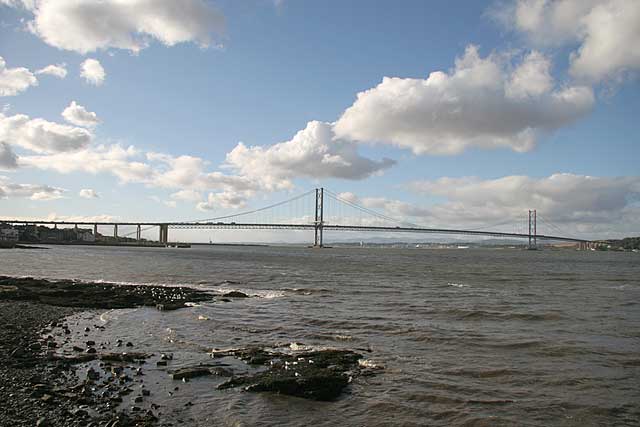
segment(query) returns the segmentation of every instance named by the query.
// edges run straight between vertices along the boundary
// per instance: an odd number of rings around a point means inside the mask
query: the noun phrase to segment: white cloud
[[[35,7],[36,0],[0,0],[0,5],[3,5],[16,8],[23,8],[27,10],[33,10]]]
[[[198,201],[202,200],[202,196],[200,192],[195,190],[191,190],[185,189],[186,190],[181,190],[172,194],[169,196],[173,199],[184,201],[198,202]]]
[[[74,152],[35,156],[20,156],[19,161],[20,166],[33,167],[44,170],[51,170],[61,173],[84,172],[93,174],[104,173],[109,173],[115,176],[123,183],[147,183],[152,182],[154,171],[149,164],[135,160],[140,153],[133,147],[124,148],[118,144],[109,146],[101,145]]]
[[[228,209],[237,209],[246,206],[247,194],[230,191],[224,191],[217,193],[209,193],[206,202],[201,202],[197,204],[197,209],[203,211],[210,211],[217,208]]]
[[[64,119],[68,122],[78,126],[87,127],[92,128],[100,123],[96,113],[87,111],[85,107],[80,105],[75,102],[77,101],[72,101],[70,105],[61,113]]]
[[[105,71],[104,69],[99,61],[95,59],[87,59],[81,63],[81,71],[80,75],[84,78],[87,83],[97,86],[103,85],[106,75]]]
[[[374,174],[380,173],[395,164],[393,160],[385,158],[380,161],[375,161],[361,156],[357,150],[357,146],[349,142],[335,138],[331,123],[312,121],[307,124],[306,128],[298,132],[291,140],[265,147],[259,146],[248,147],[240,142],[226,157],[226,164],[237,171],[242,175],[261,182],[266,189],[287,189],[293,186],[291,179],[297,177],[322,178],[363,179]]]
[[[473,147],[489,149],[504,147],[520,152],[532,150],[541,135],[556,130],[582,117],[592,109],[594,102],[592,89],[582,86],[566,87],[554,90],[549,71],[549,60],[538,52],[529,53],[513,70],[509,59],[495,54],[481,59],[475,46],[468,46],[463,57],[456,59],[455,68],[449,73],[439,71],[431,73],[427,79],[395,78],[385,77],[378,86],[358,94],[355,103],[345,111],[334,127],[337,137],[363,142],[382,142],[410,149],[417,154],[456,154]]]
[[[0,198],[27,198],[31,200],[38,201],[56,200],[62,198],[63,194],[66,190],[61,188],[46,185],[28,184],[14,184],[5,177],[0,176]]]
[[[10,170],[18,168],[17,157],[16,155],[8,144],[4,142],[0,142],[0,170]]]
[[[185,42],[193,42],[205,48],[210,45],[214,34],[221,34],[224,30],[224,17],[205,0],[114,0],[92,1],[62,0],[39,0],[33,9],[34,19],[29,24],[31,31],[51,46],[84,54],[101,49],[117,48],[137,52],[145,48],[155,39],[167,46]]]
[[[22,67],[14,68],[7,68],[4,58],[0,56],[0,96],[14,96],[26,90],[31,86],[36,86],[38,83],[37,79],[33,73],[26,68]]]
[[[55,153],[75,151],[87,147],[91,141],[93,136],[88,130],[81,128],[50,122],[40,118],[30,119],[27,115],[19,114],[11,116],[6,116],[0,113],[0,141],[4,141],[12,145],[17,145],[32,151],[39,153]]]
[[[90,199],[99,198],[99,195],[95,190],[91,189],[81,189],[79,192],[79,196],[83,198]]]
[[[439,225],[464,225],[481,226],[506,220],[520,221],[524,222],[528,209],[536,209],[542,217],[564,229],[570,235],[580,234],[585,237],[595,237],[592,233],[612,232],[617,230],[621,232],[640,232],[640,217],[633,218],[633,213],[638,214],[640,195],[640,177],[598,177],[561,173],[542,178],[533,178],[525,176],[508,176],[496,179],[483,180],[478,178],[443,178],[433,181],[420,181],[412,183],[410,187],[417,193],[445,198],[447,202],[429,207],[428,219],[433,223]]]
[[[65,64],[59,64],[55,65],[49,65],[39,70],[37,70],[35,74],[41,74],[50,75],[58,78],[63,79],[67,76],[67,70]]]
[[[512,3],[499,3],[489,12],[508,28],[523,33],[533,44],[545,46],[559,46],[564,45],[577,46],[570,56],[570,72],[573,77],[591,82],[618,78],[627,71],[640,71],[640,3],[636,0],[565,0],[561,1],[541,0],[518,0]]]

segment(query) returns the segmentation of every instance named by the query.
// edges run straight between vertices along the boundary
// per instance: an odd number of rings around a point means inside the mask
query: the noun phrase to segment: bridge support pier
[[[137,225],[136,234],[136,240],[139,242],[141,239],[141,225],[139,224]]]
[[[160,243],[164,243],[164,244],[168,243],[168,225],[166,224],[159,224],[159,239]]]
[[[116,239],[118,239],[118,224],[114,224],[114,236],[112,236]]]
[[[537,210],[529,210],[528,231],[528,250],[537,250]]]
[[[315,232],[314,246],[319,248],[323,247],[323,204],[324,188],[317,189],[316,187],[315,193],[316,197],[315,209],[315,213],[314,234]]]
[[[93,231],[94,236],[97,237],[98,233],[98,225],[96,224],[94,224]]]

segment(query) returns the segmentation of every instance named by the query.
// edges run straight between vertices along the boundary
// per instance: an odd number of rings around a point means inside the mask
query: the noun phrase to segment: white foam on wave
[[[260,290],[240,288],[217,288],[212,290],[217,293],[222,295],[226,294],[230,292],[241,292],[246,294],[250,296],[268,299],[280,298],[285,296],[285,292],[277,290]]]
[[[469,285],[457,283],[447,283],[448,286],[456,287],[458,288],[462,288],[469,287]]]

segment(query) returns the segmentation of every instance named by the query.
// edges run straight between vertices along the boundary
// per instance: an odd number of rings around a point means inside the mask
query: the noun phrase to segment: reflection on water
[[[192,286],[223,294],[235,289],[257,297],[225,303],[204,304],[173,312],[159,312],[151,309],[117,310],[77,319],[79,323],[106,322],[105,341],[125,337],[135,342],[137,350],[174,353],[174,367],[202,360],[211,349],[251,345],[286,345],[299,342],[309,346],[348,348],[365,352],[369,363],[384,366],[381,375],[359,378],[338,402],[312,402],[289,397],[215,390],[218,379],[204,378],[181,384],[178,392],[161,369],[147,379],[164,392],[167,418],[199,425],[218,423],[225,425],[429,425],[637,425],[640,421],[640,264],[639,254],[556,251],[326,249],[246,247],[194,247],[190,249],[54,247],[46,251],[3,251],[0,258],[0,274]]]

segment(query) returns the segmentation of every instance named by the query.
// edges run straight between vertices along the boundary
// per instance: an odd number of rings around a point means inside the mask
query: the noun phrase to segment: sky
[[[433,227],[480,228],[498,225],[508,232],[525,221],[529,208],[566,235],[596,239],[640,234],[640,124],[640,3],[635,0],[394,1],[220,0],[0,0],[0,218],[29,219],[177,221],[216,217],[257,208],[324,186],[343,199],[402,221]],[[216,232],[217,240],[248,240],[230,232]],[[274,239],[273,232],[253,232],[249,240]],[[190,233],[183,239],[208,240],[210,235]]]

